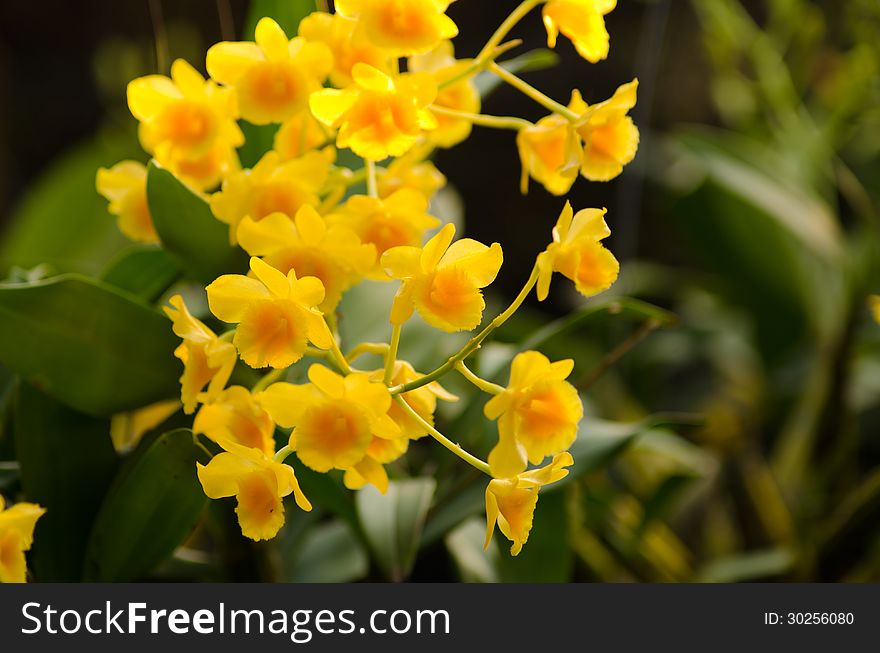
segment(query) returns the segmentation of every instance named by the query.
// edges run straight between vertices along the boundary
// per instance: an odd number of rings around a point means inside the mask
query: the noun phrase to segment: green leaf
[[[560,57],[554,51],[546,49],[536,49],[500,63],[501,67],[512,73],[521,73],[538,71],[555,67],[560,61]],[[485,97],[501,85],[501,80],[495,75],[486,71],[477,75],[475,82],[481,96]]]
[[[106,200],[95,190],[95,177],[99,167],[111,165],[122,159],[138,156],[139,149],[133,133],[108,133],[74,148],[57,159],[37,181],[30,186],[22,202],[8,218],[7,226],[0,240],[0,276],[5,276],[5,271],[14,266],[29,268],[46,263],[59,272],[77,272],[96,275],[127,242],[116,226],[116,218],[108,213]]]
[[[446,546],[458,569],[460,579],[464,582],[494,583],[498,581],[498,550],[494,546],[484,551],[485,529],[485,521],[475,517],[466,521],[449,533],[445,539]]]
[[[0,338],[0,362],[51,396],[79,411],[94,415],[106,416],[177,396],[180,365],[172,353],[179,343],[167,319],[151,308],[99,282],[71,274],[32,284],[0,285],[0,321],[3,325],[4,338]]]
[[[14,423],[17,456],[21,466],[21,476],[25,498],[46,508],[47,512],[37,523],[32,557],[32,570],[39,581],[72,582],[81,580],[89,534],[100,505],[118,467],[118,460],[111,445],[108,420],[86,416],[62,405],[29,385],[22,383],[17,390]]]
[[[448,497],[429,512],[422,537],[421,547],[425,547],[438,540],[469,517],[478,514],[485,508],[485,490],[488,479],[481,477],[479,481],[471,483]]]
[[[263,125],[255,125],[243,120],[238,123],[245,137],[245,142],[238,150],[241,165],[245,168],[253,168],[263,156],[274,147],[274,139],[279,126],[275,124]]]
[[[510,543],[497,529],[493,537],[495,545],[503,549],[498,561],[501,582],[535,583],[556,582],[565,582],[569,580],[573,563],[573,554],[568,545],[568,522],[566,510],[567,494],[560,492],[548,493],[541,491],[534,515],[533,525],[528,540],[516,558],[509,554]]]
[[[750,552],[713,560],[707,563],[697,575],[697,582],[716,583],[729,583],[754,581],[782,575],[792,568],[796,559],[794,554],[791,550],[784,548],[777,548]]]
[[[288,582],[350,582],[362,579],[368,573],[369,559],[360,542],[347,525],[339,521],[332,521],[313,528],[306,533],[300,546],[294,562],[286,574]]]
[[[102,505],[91,534],[86,561],[85,580],[92,582],[131,581],[142,578],[180,546],[195,526],[207,501],[196,474],[196,462],[206,456],[194,443],[192,431],[180,429],[163,435],[134,454],[119,472]]]
[[[161,296],[180,276],[180,271],[176,263],[166,251],[158,247],[150,245],[136,245],[126,250],[116,258],[104,272],[101,279],[106,283],[135,295],[151,303],[157,301]]]
[[[388,490],[384,497],[371,485],[357,492],[356,504],[363,530],[379,565],[392,581],[402,581],[407,577],[413,566],[425,519],[436,485],[433,478],[416,478],[390,482]]]
[[[246,271],[247,258],[242,250],[229,246],[229,227],[215,218],[207,202],[181,182],[170,172],[151,160],[148,167],[147,192],[149,205],[155,228],[165,249],[173,256],[182,270],[192,278],[209,283],[222,274]]]
[[[249,9],[244,28],[244,39],[253,40],[256,26],[260,19],[264,17],[271,17],[278,23],[289,37],[295,36],[300,22],[304,17],[317,10],[316,0],[251,0]]]

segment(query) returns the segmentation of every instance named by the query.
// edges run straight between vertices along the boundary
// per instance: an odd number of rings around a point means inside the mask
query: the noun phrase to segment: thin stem
[[[475,59],[481,61],[487,60],[495,49],[507,35],[533,8],[547,0],[524,0],[519,6],[515,8],[496,30],[490,38]]]
[[[274,369],[266,374],[256,382],[252,388],[251,393],[257,393],[263,391],[272,384],[284,377],[288,368],[282,368],[280,369]]]
[[[391,337],[388,352],[386,357],[383,381],[386,386],[390,385],[392,380],[400,339],[402,329],[402,325],[393,325]]]
[[[522,44],[521,39],[515,39],[500,45],[495,48],[485,60],[475,59],[462,71],[438,84],[438,90],[442,90],[464,79],[468,78],[485,69],[488,64],[493,61],[506,52]]]
[[[467,367],[463,361],[460,360],[455,363],[455,368],[466,379],[479,389],[489,394],[496,395],[504,391],[504,387],[489,381],[480,377],[474,373]]]
[[[565,106],[559,103],[507,70],[493,62],[489,64],[489,70],[505,82],[512,86],[551,111],[560,115],[572,122],[576,122],[580,117]]]
[[[576,385],[579,390],[584,391],[590,388],[602,375],[622,358],[627,353],[635,347],[649,335],[661,326],[660,322],[654,319],[650,319],[641,325],[641,327],[620,343],[612,350],[608,352],[594,369],[579,380]]]
[[[365,165],[367,173],[367,185],[368,195],[374,198],[378,198],[378,188],[376,172],[376,165],[374,161],[366,159],[365,161]]]
[[[209,459],[213,458],[213,454],[203,445],[199,438],[199,433],[192,432],[192,437],[194,445],[202,451]]]
[[[530,121],[515,117],[507,117],[491,116],[483,114],[477,114],[459,111],[435,105],[431,105],[429,109],[436,114],[453,118],[461,119],[469,121],[474,124],[491,128],[519,130],[534,126]]]
[[[490,322],[484,329],[475,336],[458,352],[448,359],[445,363],[426,375],[410,382],[389,388],[390,394],[395,395],[408,392],[428,384],[443,376],[455,368],[457,362],[465,359],[480,347],[482,342],[497,328],[513,315],[522,304],[537,282],[539,269],[536,262],[531,274],[523,288],[507,309]]]
[[[288,445],[285,445],[274,455],[273,460],[274,462],[283,463],[289,455],[293,453],[294,450]]]
[[[332,328],[331,330],[331,342],[332,342],[330,350],[331,357],[336,366],[345,374],[351,374],[353,371],[345,357],[341,351]]]
[[[346,359],[350,364],[362,355],[367,354],[373,354],[381,356],[385,358],[389,351],[390,347],[388,343],[371,343],[367,342],[358,344],[346,355]]]
[[[149,0],[149,9],[154,33],[156,62],[157,69],[160,74],[166,74],[168,63],[168,41],[166,27],[162,11],[161,0]]]
[[[394,397],[395,401],[399,404],[406,414],[412,418],[436,440],[450,451],[463,460],[485,474],[491,476],[491,472],[488,463],[474,456],[465,450],[459,445],[453,442],[436,429],[412,408],[400,395]]]
[[[311,357],[325,359],[328,357],[328,352],[311,346],[307,346],[305,352],[306,355]]]

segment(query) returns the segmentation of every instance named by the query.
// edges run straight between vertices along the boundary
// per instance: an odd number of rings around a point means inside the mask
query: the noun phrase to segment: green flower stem
[[[469,341],[464,347],[451,357],[442,365],[426,375],[410,382],[389,388],[390,394],[395,395],[405,393],[426,385],[438,379],[454,369],[457,362],[465,359],[479,348],[484,340],[514,314],[522,304],[537,282],[539,273],[539,269],[536,261],[531,274],[523,288],[507,309],[490,322],[487,326]]]
[[[386,386],[390,385],[393,376],[401,334],[402,325],[393,325],[389,347],[386,358],[383,381]]]
[[[537,89],[527,83],[512,73],[493,62],[487,68],[505,82],[520,91],[551,111],[564,117],[571,122],[576,122],[581,117],[563,105],[555,101]]]
[[[485,61],[489,59],[496,48],[512,29],[534,8],[547,0],[524,0],[520,5],[515,8],[496,30],[476,57],[476,61]]]
[[[329,352],[331,360],[338,368],[342,373],[347,375],[352,373],[353,371],[346,358],[342,353],[336,337],[335,316],[333,320],[333,324],[331,325],[327,315],[324,315],[325,322],[330,330],[331,340],[332,343]]]
[[[496,395],[504,391],[504,387],[484,379],[472,372],[461,359],[455,363],[455,369],[462,374],[462,376],[479,389],[489,394]]]
[[[515,39],[500,45],[495,48],[485,60],[475,59],[462,71],[438,84],[438,90],[442,90],[457,83],[462,80],[468,78],[485,69],[489,63],[494,61],[500,56],[506,52],[522,44],[521,39]]]
[[[288,456],[292,454],[294,450],[288,445],[285,445],[274,455],[273,460],[274,462],[283,463]]]
[[[395,401],[399,404],[406,414],[412,418],[436,440],[446,448],[460,458],[480,471],[487,475],[492,476],[488,463],[474,456],[465,450],[458,444],[453,442],[436,429],[412,408],[400,395],[394,397]]]
[[[365,159],[365,165],[367,173],[367,183],[368,195],[373,198],[378,198],[378,189],[376,171],[376,165],[374,161]]]
[[[257,393],[266,389],[270,385],[283,378],[288,368],[281,368],[279,369],[274,369],[266,374],[256,382],[251,391],[253,393]]]
[[[366,354],[375,354],[383,357],[383,359],[387,357],[390,347],[388,343],[373,343],[367,342],[356,345],[346,356],[346,360],[350,363],[354,362],[359,356]]]
[[[433,113],[452,118],[467,120],[477,125],[499,129],[508,129],[519,130],[533,126],[532,122],[516,117],[505,117],[493,116],[464,112],[446,108],[435,105],[431,105],[429,108]]]

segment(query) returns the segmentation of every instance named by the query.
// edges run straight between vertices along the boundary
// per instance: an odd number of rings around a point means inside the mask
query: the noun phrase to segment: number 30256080
[[[850,612],[789,612],[785,613],[773,612],[764,612],[764,623],[767,625],[782,625],[786,624],[791,625],[852,625],[854,622],[854,614]]]

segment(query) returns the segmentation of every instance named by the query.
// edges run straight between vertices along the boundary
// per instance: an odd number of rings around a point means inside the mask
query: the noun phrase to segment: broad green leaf
[[[436,505],[428,514],[422,537],[421,547],[425,547],[440,539],[447,533],[471,516],[479,514],[485,508],[485,491],[488,481],[487,477],[480,477],[478,481],[469,484],[452,495],[445,497],[445,501]]]
[[[243,32],[245,39],[253,40],[256,26],[260,19],[264,17],[271,17],[278,23],[290,38],[296,36],[299,23],[304,17],[317,10],[317,4],[315,0],[251,0]]]
[[[106,492],[118,467],[118,460],[111,445],[108,420],[86,416],[62,405],[26,383],[21,383],[17,390],[14,421],[16,446],[25,498],[46,508],[47,512],[37,523],[32,558],[32,568],[37,581],[72,582],[81,580],[90,530]]]
[[[712,560],[707,563],[697,574],[697,581],[709,583],[731,583],[757,581],[782,575],[791,569],[796,561],[795,552],[784,548],[777,548],[750,552]]]
[[[362,544],[347,525],[339,521],[332,521],[310,529],[305,535],[301,543],[294,562],[286,574],[286,581],[291,582],[350,582],[362,579],[369,571],[369,559],[363,548]]]
[[[415,556],[420,540],[426,514],[435,491],[435,481],[431,478],[416,478],[390,482],[388,490],[384,497],[371,485],[357,492],[356,501],[358,513],[363,530],[379,565],[392,581],[402,581],[407,577],[415,561]]]
[[[238,150],[241,165],[245,168],[253,168],[267,151],[273,149],[275,135],[279,126],[274,124],[266,125],[255,125],[243,120],[239,124],[245,136],[245,142]]]
[[[169,171],[159,166],[154,160],[148,165],[147,192],[149,205],[155,228],[165,249],[173,256],[182,270],[192,278],[209,283],[222,274],[246,271],[247,258],[242,250],[229,246],[229,227],[215,218],[207,202],[181,182]]]
[[[565,582],[569,580],[573,563],[573,554],[568,544],[568,522],[566,510],[567,496],[564,492],[547,493],[542,491],[539,496],[529,537],[521,552],[515,558],[509,554],[510,543],[497,528],[493,538],[495,545],[503,550],[498,561],[501,582],[537,583],[552,582]]]
[[[499,65],[511,73],[522,73],[542,70],[554,67],[560,62],[560,56],[551,50],[545,49],[536,49],[500,63]],[[476,78],[475,82],[481,96],[486,97],[501,84],[500,78],[490,72],[481,72]]]
[[[22,201],[9,217],[0,240],[0,276],[5,276],[5,271],[14,266],[29,268],[48,263],[56,272],[79,272],[96,275],[127,242],[117,228],[115,217],[108,213],[106,200],[96,192],[95,179],[98,167],[114,165],[119,160],[138,156],[139,149],[133,133],[105,133],[74,148],[57,159],[37,181],[30,186]]]
[[[496,547],[490,547],[484,551],[485,531],[485,521],[475,517],[466,521],[449,533],[445,539],[445,544],[455,563],[458,570],[460,579],[464,582],[494,583],[498,581],[498,573],[497,569],[498,551]]]
[[[196,474],[196,461],[206,462],[204,453],[195,445],[192,432],[186,429],[180,429],[168,433],[149,443],[127,460],[107,494],[91,534],[86,561],[85,580],[101,582],[136,580],[142,578],[180,546],[195,526],[207,501]]]
[[[168,253],[159,247],[148,245],[136,245],[126,250],[115,259],[104,272],[101,278],[106,283],[135,295],[152,304],[180,277],[180,271],[176,263]]]
[[[177,396],[180,365],[172,353],[180,342],[171,330],[169,321],[155,310],[100,282],[69,274],[32,284],[0,285],[0,320],[5,335],[0,340],[0,362],[26,380],[63,403],[88,414],[106,416]]]

